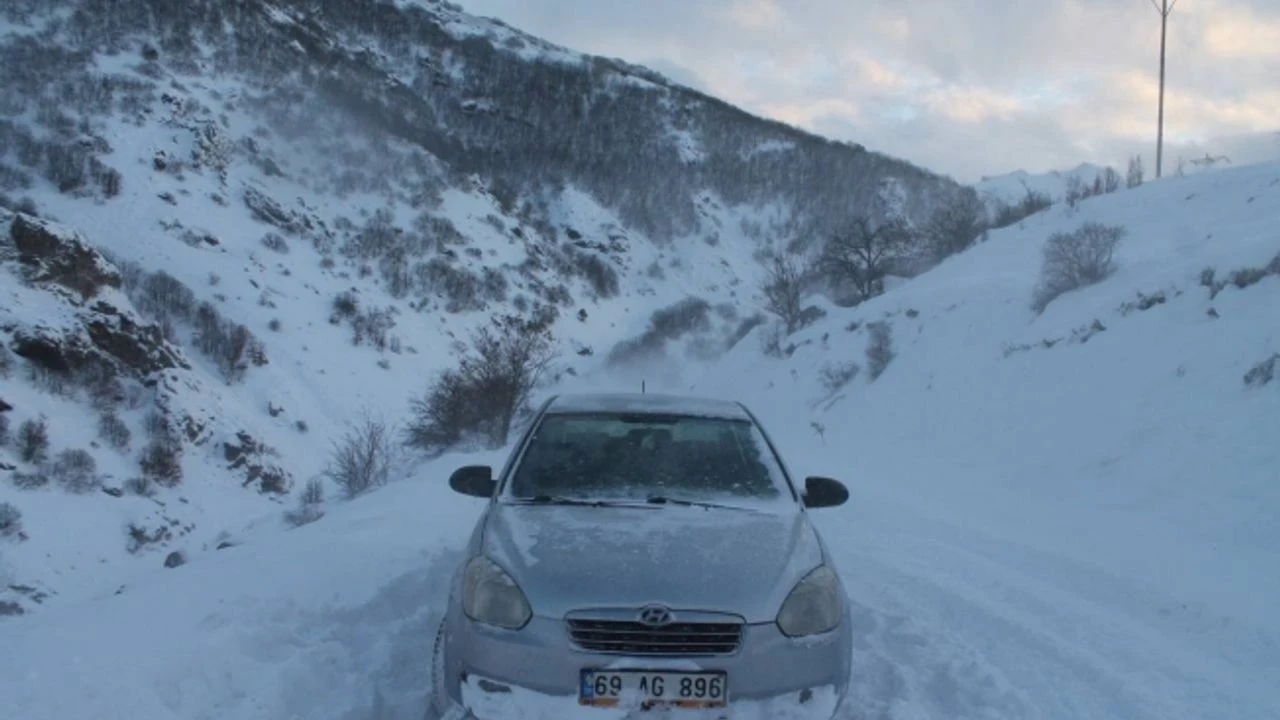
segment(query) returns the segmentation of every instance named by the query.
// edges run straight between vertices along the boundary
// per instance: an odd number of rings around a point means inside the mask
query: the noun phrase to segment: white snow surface
[[[975,189],[983,199],[989,202],[999,201],[1008,204],[1015,204],[1022,200],[1030,190],[1045,195],[1053,202],[1062,202],[1065,198],[1068,184],[1073,177],[1079,179],[1085,187],[1091,187],[1097,177],[1101,177],[1106,168],[1092,163],[1083,163],[1069,170],[1059,170],[1035,174],[1022,170],[996,176],[986,177],[973,185]],[[1124,173],[1122,168],[1117,170],[1120,174],[1123,186]]]
[[[1227,286],[1211,301],[1199,273],[1265,266],[1280,254],[1280,164],[1267,164],[1160,182],[1041,213],[855,309],[827,306],[828,316],[788,340],[798,346],[785,360],[762,355],[758,329],[713,364],[678,357],[620,377],[595,364],[554,391],[649,388],[743,401],[759,414],[796,475],[829,474],[848,482],[853,496],[845,507],[814,513],[852,596],[856,644],[851,695],[839,718],[1280,719],[1280,381],[1246,388],[1244,373],[1280,351],[1280,276],[1273,274],[1246,288]],[[179,569],[133,566],[127,588],[105,592],[106,574],[36,613],[0,621],[0,716],[27,719],[385,720],[422,717],[431,639],[449,577],[481,505],[449,491],[444,479],[456,465],[504,460],[496,453],[446,457],[353,502],[330,502],[321,521],[291,531],[278,521],[249,524],[229,549],[199,553]],[[148,226],[98,240],[130,256],[162,255],[195,288],[212,270],[235,282],[226,305],[249,314],[258,295],[239,278],[268,277],[286,323],[311,347],[277,344],[271,369],[249,377],[261,400],[283,396],[328,434],[362,406],[402,412],[405,390],[447,357],[395,358],[391,372],[357,360],[340,329],[300,323],[344,281],[298,264],[291,275],[246,243],[219,254],[194,250]],[[1089,220],[1125,225],[1128,235],[1116,253],[1118,271],[1103,283],[1062,296],[1037,317],[1028,308],[1045,237]],[[754,278],[749,254],[693,242],[671,252],[695,272],[649,283],[640,272],[659,251],[638,243],[625,281],[647,310],[682,298],[687,287]],[[867,321],[890,323],[896,356],[873,383],[866,369],[833,396],[823,390],[819,371],[836,362],[866,363]],[[631,337],[648,315],[625,301],[593,310],[583,338]],[[181,217],[188,226],[218,227],[223,239],[263,234],[244,220],[224,228],[215,209],[189,205]],[[283,448],[307,477],[322,464],[314,437],[297,436]],[[142,193],[106,206],[96,217],[126,227],[141,211]],[[608,223],[600,210],[570,202],[563,212]],[[1167,300],[1143,311],[1122,306],[1159,291]],[[77,499],[28,515],[33,529]],[[70,202],[53,208],[65,220],[79,212]],[[259,410],[230,405],[227,412],[250,418]],[[1105,326],[1082,343],[1073,330]],[[407,339],[426,342],[434,325]],[[478,194],[445,201],[481,203]]]

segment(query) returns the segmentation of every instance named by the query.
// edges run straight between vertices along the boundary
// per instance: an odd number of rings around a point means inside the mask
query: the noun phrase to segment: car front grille
[[[569,628],[573,641],[584,650],[607,654],[658,656],[702,656],[727,655],[736,652],[740,646],[742,626],[738,623],[678,622],[658,627],[653,627],[633,621],[570,619]]]

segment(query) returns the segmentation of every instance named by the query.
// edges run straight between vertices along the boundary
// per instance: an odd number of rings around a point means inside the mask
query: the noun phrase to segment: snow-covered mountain
[[[1280,366],[1280,163],[1157,182],[1038,214],[856,308],[834,307],[772,355],[762,326],[714,363],[683,362],[671,378],[660,361],[625,379],[602,369],[545,390],[616,389],[648,376],[650,387],[744,400],[758,410],[795,474],[828,473],[847,481],[853,496],[844,508],[815,513],[849,583],[858,635],[852,698],[840,718],[959,717],[1146,720],[1280,718],[1275,669],[1280,666],[1280,576],[1272,571],[1280,538]],[[118,596],[70,600],[0,626],[0,691],[10,715],[38,720],[61,718],[419,718],[423,708],[429,632],[441,611],[447,573],[457,561],[480,505],[448,491],[443,479],[456,465],[503,460],[497,453],[448,456],[352,503],[328,503],[324,519],[292,531],[264,524],[241,538],[245,546],[197,556],[181,568],[140,577]],[[1073,234],[1088,223],[1124,229],[1105,279],[1059,295],[1039,314],[1031,309],[1051,237]],[[375,373],[361,376],[372,393],[395,381]],[[603,324],[628,322],[619,307]]]
[[[454,365],[469,334],[497,315],[549,318],[559,358],[540,392],[647,387],[741,399],[760,411],[796,473],[833,474],[851,484],[851,504],[818,516],[848,578],[860,632],[853,700],[842,718],[1279,718],[1280,619],[1274,549],[1280,545],[1280,236],[1280,165],[1272,163],[1165,179],[1040,209],[986,235],[984,242],[886,281],[884,294],[850,308],[808,294],[796,333],[766,314],[764,250],[824,238],[859,214],[928,229],[938,211],[980,196],[1013,206],[1034,190],[1065,201],[1067,176],[989,178],[976,192],[899,161],[749,116],[643,69],[562,49],[441,2],[25,0],[0,6],[1,65],[0,128],[0,523],[0,715],[28,718],[419,719],[431,627],[440,610],[444,582],[479,508],[443,485],[451,468],[504,453],[402,459],[389,485],[345,503],[324,473],[335,441],[364,416],[400,425],[437,372]],[[1048,248],[1097,261],[1099,282],[1078,288],[1079,273],[1041,273]],[[1106,169],[1079,167],[1082,188]]]
[[[275,525],[329,462],[331,446],[350,423],[371,414],[397,425],[434,375],[457,358],[454,344],[498,313],[552,319],[560,374],[578,374],[669,354],[672,363],[719,354],[759,319],[760,251],[822,235],[855,213],[920,221],[968,189],[906,163],[755,117],[640,68],[559,48],[446,3],[88,0],[4,3],[0,10],[0,66],[0,107],[0,342],[8,366],[0,391],[11,442],[0,449],[0,500],[23,516],[0,548],[0,601],[5,613],[32,612],[62,601],[107,596],[160,568],[232,545],[259,524]],[[47,449],[26,452],[18,435],[48,437]]]
[[[991,177],[985,177],[973,186],[983,199],[992,204],[1001,203],[1008,205],[1018,204],[1029,192],[1045,196],[1053,203],[1063,202],[1067,196],[1069,188],[1073,183],[1078,183],[1080,187],[1092,188],[1096,182],[1104,182],[1108,168],[1091,163],[1083,163],[1069,170],[1035,174],[1022,170]],[[1112,172],[1119,173],[1116,169],[1112,168]]]

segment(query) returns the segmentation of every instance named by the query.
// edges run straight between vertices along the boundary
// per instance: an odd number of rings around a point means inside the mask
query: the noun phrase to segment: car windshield
[[[548,415],[539,423],[511,479],[509,495],[519,499],[555,498],[620,501],[670,502],[689,501],[741,505],[785,499],[790,493],[781,468],[759,429],[751,421],[709,417],[600,413]]]

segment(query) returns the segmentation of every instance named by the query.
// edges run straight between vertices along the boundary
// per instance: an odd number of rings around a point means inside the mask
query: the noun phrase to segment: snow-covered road
[[[1280,639],[1262,629],[1180,602],[1130,580],[913,515],[885,501],[865,499],[846,516],[822,522],[823,530],[840,549],[841,569],[858,606],[860,649],[854,670],[854,703],[848,718],[1112,718],[1164,720],[1171,718],[1280,718],[1273,679],[1280,668]]]
[[[419,720],[425,699],[430,638],[449,576],[478,507],[449,493],[438,470],[426,469],[419,476],[332,511],[322,522],[205,556],[121,594],[0,625],[0,695],[5,717],[39,720],[74,718],[146,720]],[[842,715],[850,720],[940,718],[1133,719],[1279,717],[1272,686],[1280,649],[1268,633],[1184,606],[1127,581],[925,519],[883,499],[856,493],[848,506],[819,516],[854,598],[857,645],[851,702]]]

